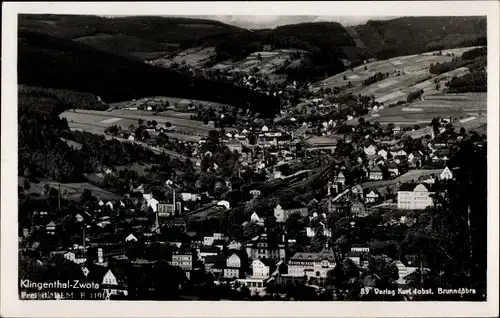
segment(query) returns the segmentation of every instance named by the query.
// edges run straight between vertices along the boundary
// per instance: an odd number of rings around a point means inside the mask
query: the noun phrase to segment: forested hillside
[[[179,17],[115,17],[111,18],[95,16],[69,15],[33,15],[23,14],[18,17],[19,31],[34,31],[81,42],[101,50],[125,56],[134,56],[138,52],[161,52],[165,53],[176,48],[179,43],[211,35],[232,33],[241,29],[217,21]]]
[[[379,58],[386,58],[404,55],[408,55],[442,49],[464,46],[484,45],[486,42],[486,18],[482,17],[406,17],[383,21],[369,21],[365,24],[356,26],[354,28],[359,38],[366,46],[373,55]]]
[[[238,107],[249,108],[266,116],[271,116],[276,110],[279,104],[278,100],[241,87],[235,87],[228,83],[210,81],[200,77],[194,77],[169,70],[148,65],[144,63],[100,51],[80,43],[34,32],[20,31],[18,46],[18,83],[33,86],[70,90],[90,93],[100,96],[104,102],[115,102],[148,96],[159,95],[213,101]]]
[[[78,182],[85,181],[83,174],[96,172],[101,165],[110,166],[132,163],[139,160],[145,162],[154,163],[159,165],[167,161],[166,155],[156,154],[149,149],[130,143],[122,143],[116,140],[106,140],[104,136],[96,135],[84,132],[70,131],[66,119],[58,117],[62,111],[71,108],[102,110],[106,106],[96,100],[94,95],[68,91],[28,87],[20,86],[18,100],[18,171],[19,175],[31,178],[48,178],[52,180],[63,182]],[[61,137],[77,142],[83,146],[77,151],[71,148]]]
[[[346,69],[346,60],[355,66],[372,57],[382,59],[462,46],[484,45],[486,41],[486,19],[482,17],[406,17],[383,21],[369,21],[365,24],[351,27],[349,33],[344,26],[335,22],[320,22],[286,25],[271,29],[247,30],[225,24],[217,21],[177,17],[114,17],[51,15],[20,15],[19,20],[19,28],[21,32],[32,31],[83,43],[100,50],[138,60],[153,59],[194,47],[215,47],[216,55],[213,64],[227,60],[241,60],[253,52],[262,50],[266,44],[275,49],[297,49],[307,51],[301,64],[284,72],[295,79],[313,81],[342,72]],[[189,79],[180,79],[177,81],[182,88]],[[174,91],[184,91],[176,86]]]

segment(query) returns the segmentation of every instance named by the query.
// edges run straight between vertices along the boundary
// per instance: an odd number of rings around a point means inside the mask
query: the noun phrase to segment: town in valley
[[[486,301],[487,137],[487,50],[485,17],[403,17],[348,26],[335,22],[307,22],[252,30],[214,20],[183,17],[119,17],[55,15],[20,15],[18,21],[18,197],[19,295],[20,299],[302,301]]]

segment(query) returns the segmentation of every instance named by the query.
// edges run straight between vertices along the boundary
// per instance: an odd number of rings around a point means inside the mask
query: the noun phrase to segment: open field
[[[200,106],[207,108],[211,107],[214,109],[219,109],[225,106],[231,111],[235,107],[214,102],[200,100],[180,98],[163,96],[154,96],[152,97],[147,97],[132,101],[125,101],[116,103],[108,104],[112,108],[120,108],[137,107],[142,104],[150,100],[157,101],[168,102],[170,106],[168,107],[175,107],[176,104],[185,105],[189,105],[191,102],[193,105]],[[144,111],[145,114],[151,114],[151,111]],[[184,112],[176,112],[182,114],[187,114]],[[175,109],[170,111],[175,112]]]
[[[130,124],[137,126],[139,118],[145,121],[156,120],[159,124],[163,124],[169,122],[174,126],[176,131],[187,133],[197,134],[203,136],[208,136],[208,132],[212,129],[204,126],[202,122],[176,117],[171,117],[166,115],[154,116],[151,112],[126,110],[117,109],[108,112],[85,110],[73,110],[64,112],[59,116],[64,117],[68,120],[70,128],[82,129],[97,133],[103,133],[106,128],[112,125],[117,125],[122,127],[122,129],[127,129]]]
[[[403,56],[369,63],[353,68],[355,69],[343,72],[328,78],[319,83],[324,87],[329,87],[346,85],[349,82],[355,85],[360,83],[377,72],[393,74],[398,71],[403,71],[408,74],[411,73],[428,70],[431,63],[439,63],[451,61],[453,57],[445,56],[432,56],[420,54],[420,55]],[[346,78],[344,81],[344,75]]]
[[[479,127],[486,123],[486,111],[487,107],[486,98],[486,93],[467,93],[463,94],[442,94],[425,96],[424,100],[414,102],[408,105],[404,105],[380,110],[376,113],[365,117],[365,121],[376,121],[383,125],[391,123],[401,126],[412,126],[416,124],[426,124],[431,122],[432,118],[437,117],[457,119],[457,121],[454,125],[459,128],[463,126],[467,129],[467,127]],[[357,124],[358,117],[346,123],[353,125]],[[459,121],[476,116],[477,117],[464,122]]]
[[[256,66],[258,70],[257,73],[262,74],[272,74],[278,69],[284,66],[286,61],[290,60],[292,64],[300,62],[300,59],[292,58],[292,53],[297,52],[297,50],[275,50],[270,52],[266,51],[258,52],[254,52],[241,61],[235,62],[227,61],[214,65],[211,69],[227,70],[225,71],[250,73]],[[260,54],[260,59],[258,58]]]
[[[450,54],[452,54],[456,56],[460,56],[465,52],[476,48],[480,48],[482,46],[477,46],[473,47],[466,47],[451,49],[443,50],[441,51],[443,55]],[[439,51],[432,51],[434,52],[429,52],[423,54],[425,55],[430,55],[439,53]]]
[[[28,193],[33,194],[43,195],[44,191],[44,186],[48,185],[58,190],[60,184],[61,194],[63,199],[70,200],[79,200],[82,193],[84,189],[90,190],[93,196],[100,200],[119,200],[121,197],[118,195],[111,192],[98,187],[92,184],[87,182],[79,183],[59,183],[43,180],[38,183],[30,182],[31,187]],[[18,181],[21,186],[24,184],[24,178],[19,176]]]
[[[172,63],[180,64],[184,63],[191,66],[196,67],[201,67],[208,62],[215,56],[215,47],[208,47],[204,48],[200,47],[195,47],[180,52],[169,58],[163,58],[155,59],[150,61],[151,64],[164,67],[169,67]]]

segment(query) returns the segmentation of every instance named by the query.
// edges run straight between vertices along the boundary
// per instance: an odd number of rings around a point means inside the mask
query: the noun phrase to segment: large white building
[[[288,265],[288,274],[285,276],[296,277],[304,277],[304,276],[316,278],[320,280],[324,280],[327,276],[327,272],[335,267],[336,262],[334,256],[329,253],[322,252],[318,253],[297,253],[290,258]]]
[[[419,183],[421,184],[410,183],[402,184],[398,192],[397,200],[398,204],[398,209],[417,210],[422,210],[428,207],[433,205],[433,200],[430,196],[435,193],[434,185]]]

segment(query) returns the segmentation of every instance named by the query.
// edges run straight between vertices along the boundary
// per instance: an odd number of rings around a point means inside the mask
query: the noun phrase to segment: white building
[[[228,257],[226,261],[226,265],[227,267],[236,268],[240,268],[241,266],[241,259],[235,252]]]
[[[254,259],[252,263],[252,267],[253,277],[269,277],[271,273],[271,261],[268,259]]]
[[[327,228],[323,222],[319,222],[323,229],[323,235],[327,237],[331,237],[331,230]],[[311,227],[306,227],[306,233],[308,237],[312,237],[316,236],[316,230]]]
[[[217,205],[219,206],[223,206],[227,209],[230,209],[230,204],[229,202],[225,200],[222,200],[218,202]]]
[[[379,150],[377,154],[380,156],[381,156],[385,159],[387,159],[388,152],[386,150],[382,149],[380,150]]]
[[[205,236],[204,239],[203,244],[207,246],[211,246],[215,240],[224,240],[225,238],[223,234],[221,233],[214,233],[213,236]]]
[[[369,253],[370,252],[370,248],[369,245],[358,245],[356,244],[351,247],[351,252]]]
[[[406,183],[402,184],[398,192],[397,200],[398,204],[398,209],[417,210],[421,210],[433,205],[433,200],[430,196],[436,192],[431,190],[432,186],[423,184]]]
[[[132,233],[128,235],[125,239],[126,242],[136,242],[139,240],[135,237],[137,236],[134,236]]]
[[[158,209],[158,205],[159,201],[151,197],[150,199],[146,199],[147,205],[147,206],[152,208],[153,212],[155,212],[156,213]]]
[[[443,171],[441,172],[439,176],[440,180],[444,180],[453,179],[453,175],[451,171],[448,167],[445,167]]]
[[[374,156],[377,152],[376,153],[377,148],[373,145],[371,145],[367,147],[364,147],[364,151],[367,156]]]
[[[250,218],[250,221],[253,222],[258,223],[256,224],[263,225],[264,223],[264,219],[260,217],[259,216],[256,212],[253,212]]]

